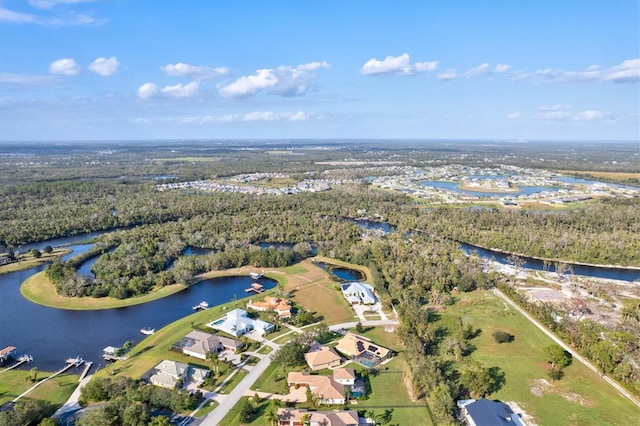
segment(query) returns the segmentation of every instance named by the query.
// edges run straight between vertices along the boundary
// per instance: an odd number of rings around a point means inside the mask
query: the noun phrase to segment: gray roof
[[[518,416],[513,414],[507,405],[498,401],[493,401],[483,398],[465,406],[465,408],[476,425],[481,426],[493,426],[516,425],[520,425],[521,423],[514,419],[518,419]]]

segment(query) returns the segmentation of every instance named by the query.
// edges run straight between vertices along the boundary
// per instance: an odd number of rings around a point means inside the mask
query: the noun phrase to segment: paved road
[[[222,399],[215,398],[219,401],[219,405],[210,413],[204,419],[200,424],[203,426],[215,426],[219,424],[225,416],[237,402],[250,388],[257,380],[271,363],[271,356],[266,356],[260,360],[241,382],[227,395]]]
[[[576,352],[548,330],[541,324],[523,309],[510,299],[502,292],[494,287],[493,292],[520,313],[564,349],[594,372],[599,375],[599,371],[593,364]],[[640,402],[620,385],[608,377],[603,375],[604,376],[599,376],[613,387],[622,395],[639,407],[640,407]]]

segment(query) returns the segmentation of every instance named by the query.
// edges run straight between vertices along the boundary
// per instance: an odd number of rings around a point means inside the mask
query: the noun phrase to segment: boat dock
[[[0,373],[14,369],[25,363],[31,362],[34,359],[29,355],[23,355],[18,358],[16,363],[13,365],[3,370],[0,370]]]
[[[85,368],[81,375],[80,376],[79,381],[82,381],[87,375],[93,364],[93,362],[86,362]]]
[[[265,291],[263,285],[262,285],[258,283],[252,283],[250,288],[245,289],[245,292],[249,293],[252,292],[261,293]]]
[[[8,346],[1,350],[0,351],[0,363],[1,363],[14,356],[17,348],[13,346]]]
[[[43,383],[52,379],[68,370],[72,367],[77,367],[83,363],[85,363],[83,359],[79,357],[74,358],[70,358],[66,360],[66,366],[59,370],[53,374],[41,380],[36,383],[30,388],[20,395],[15,398],[12,402],[17,402],[18,400],[32,391]]]

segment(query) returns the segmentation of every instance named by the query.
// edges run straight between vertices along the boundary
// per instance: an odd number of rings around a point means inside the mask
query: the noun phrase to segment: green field
[[[34,399],[43,400],[48,402],[55,406],[60,406],[64,404],[78,384],[78,375],[70,374],[62,374],[44,383],[36,388],[20,400]],[[0,405],[12,400],[27,390],[35,384],[24,379],[31,373],[27,370],[11,370],[0,373]],[[52,374],[48,372],[39,372],[37,376],[39,380],[43,379]]]
[[[476,348],[470,356],[487,367],[498,367],[504,372],[506,381],[499,391],[486,397],[505,401],[514,401],[540,425],[621,425],[640,424],[640,409],[619,394],[596,374],[576,360],[565,371],[565,376],[561,380],[551,383],[546,373],[549,367],[542,350],[554,342],[522,316],[492,293],[479,291],[460,295],[460,300],[442,315],[443,324],[454,324],[458,315],[464,323],[482,330],[479,336],[469,341]],[[511,343],[497,344],[491,336],[497,328],[515,335],[515,340]]]

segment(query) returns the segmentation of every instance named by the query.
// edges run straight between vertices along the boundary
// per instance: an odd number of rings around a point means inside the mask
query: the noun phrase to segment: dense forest
[[[155,177],[162,175],[162,182],[211,178],[258,171],[288,171],[292,180],[303,180],[308,174],[360,179],[380,172],[349,167],[338,169],[329,162],[352,158],[416,165],[455,163],[486,164],[488,154],[511,164],[533,166],[529,156],[534,147],[471,147],[445,145],[422,151],[413,146],[390,150],[382,145],[354,150],[336,143],[319,149],[287,144],[273,147],[302,153],[291,157],[239,150],[233,143],[223,148],[181,147],[180,156],[210,155],[207,161],[171,160],[170,146],[161,145],[148,149],[128,150],[121,146],[112,147],[109,155],[80,150],[67,158],[56,149],[51,154],[34,154],[38,167],[23,165],[13,170],[5,161],[0,166],[0,219],[0,245],[19,250],[24,243],[99,230],[109,230],[97,238],[96,249],[82,258],[50,264],[46,273],[60,294],[75,297],[84,296],[126,298],[141,295],[172,283],[190,283],[198,273],[241,266],[274,267],[287,266],[315,253],[370,267],[375,286],[384,304],[395,306],[403,322],[399,330],[410,367],[407,379],[416,398],[426,397],[436,424],[455,424],[455,399],[483,396],[497,390],[504,378],[499,369],[472,362],[468,356],[475,329],[460,319],[455,325],[441,323],[435,309],[455,302],[451,292],[500,287],[551,328],[636,394],[640,394],[638,368],[640,357],[638,309],[629,309],[621,326],[610,330],[590,321],[573,321],[558,308],[547,304],[533,304],[519,296],[501,276],[484,271],[481,259],[463,254],[457,241],[550,260],[640,266],[640,199],[602,199],[573,210],[551,211],[534,210],[472,209],[449,207],[425,208],[403,193],[375,189],[365,181],[335,185],[329,191],[282,196],[200,192],[192,190],[157,191]],[[163,403],[156,406],[136,383],[100,383],[86,392],[109,392],[117,388],[141,403],[134,406],[114,404],[98,415],[122,416],[129,409],[148,421],[151,407],[170,407],[169,399],[181,397],[162,395]],[[629,148],[609,153],[620,162],[602,162],[606,152],[580,152],[592,170],[633,171],[635,166],[624,160]],[[586,166],[569,152],[575,147],[564,147],[565,151],[552,152],[548,162],[566,169]],[[387,235],[357,227],[354,218],[384,221],[398,230]],[[100,255],[93,267],[94,277],[78,275],[77,269],[86,257]],[[208,249],[208,255],[185,255],[189,247]],[[286,243],[278,247],[265,248],[263,243]],[[507,156],[516,152],[527,155]]]

